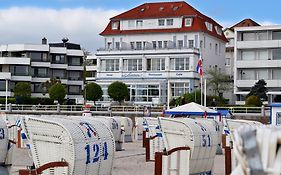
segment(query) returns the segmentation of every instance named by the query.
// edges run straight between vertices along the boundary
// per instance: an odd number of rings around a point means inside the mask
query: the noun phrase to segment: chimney
[[[46,45],[47,43],[47,39],[44,37],[42,40],[42,44]]]

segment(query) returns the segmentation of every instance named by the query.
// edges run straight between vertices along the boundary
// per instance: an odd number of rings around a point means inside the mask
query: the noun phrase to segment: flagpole
[[[201,91],[201,104],[203,107],[203,75],[201,76],[200,77]]]
[[[206,102],[207,104],[207,81],[205,77],[204,82],[204,104],[205,108],[207,106]]]

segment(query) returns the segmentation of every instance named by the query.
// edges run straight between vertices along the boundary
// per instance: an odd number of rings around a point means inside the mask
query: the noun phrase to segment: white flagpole
[[[207,105],[206,106],[207,100],[207,81],[205,77],[204,82],[204,104],[205,108]]]
[[[203,105],[203,75],[201,76],[200,77],[201,91],[201,105]]]

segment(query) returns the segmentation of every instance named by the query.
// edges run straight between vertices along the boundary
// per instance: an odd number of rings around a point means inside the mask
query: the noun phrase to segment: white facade
[[[67,91],[67,98],[72,99],[80,98],[79,99],[83,98],[82,92],[83,86],[84,88],[82,74],[83,76],[83,67],[82,65],[84,53],[81,49],[69,49],[66,47],[53,46],[52,44],[9,44],[7,45],[0,45],[0,96],[5,96],[6,87],[5,86],[5,80],[8,80],[9,85],[8,90],[8,96],[13,96],[12,92],[14,87],[17,82],[30,82],[32,90],[32,97],[49,97],[47,93],[43,91],[41,84],[52,78],[60,79],[62,83],[66,85]]]
[[[235,55],[234,86],[235,87],[234,92],[237,97],[237,103],[241,103],[245,100],[245,96],[250,92],[250,89],[258,80],[263,79],[266,81],[268,90],[269,103],[273,102],[275,97],[278,95],[281,95],[281,67],[281,26],[258,26],[256,27],[241,27],[235,28],[235,50],[234,48]]]
[[[106,29],[101,34],[104,38],[104,46],[96,51],[96,67],[92,66],[87,67],[87,71],[96,70],[96,77],[87,77],[88,82],[95,81],[101,85],[104,93],[102,101],[110,101],[107,91],[108,85],[115,81],[121,81],[128,85],[130,92],[129,102],[136,104],[167,104],[173,98],[178,97],[186,93],[195,91],[200,89],[200,78],[196,68],[201,53],[203,61],[203,73],[213,67],[225,72],[225,38],[222,32],[221,26],[211,19],[194,10],[192,7],[185,2],[164,2],[160,3],[146,3],[112,18]],[[213,93],[208,88],[208,94]]]

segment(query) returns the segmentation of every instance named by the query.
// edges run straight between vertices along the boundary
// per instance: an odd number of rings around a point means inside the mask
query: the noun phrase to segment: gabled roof
[[[207,33],[224,41],[228,41],[227,40],[222,32],[222,35],[217,34],[216,29],[215,31],[215,26],[221,28],[223,27],[212,19],[204,15],[195,9],[184,1],[180,1],[176,2],[165,2],[149,3],[145,3],[130,10],[113,17],[109,20],[111,20],[103,32],[100,33],[100,35],[111,35],[134,34],[154,33],[179,32],[203,32]],[[130,30],[119,30],[121,29],[112,30],[111,26],[113,21],[136,19],[167,18],[171,18],[174,17],[193,17],[193,23],[191,27],[184,27],[184,21],[182,21],[182,28],[160,29],[152,29]],[[212,24],[213,28],[212,32],[208,30],[205,24],[206,21]]]
[[[236,24],[229,28],[230,29],[233,31],[234,31],[234,28],[237,27],[246,27],[255,26],[259,26],[261,25],[249,18],[247,19],[245,19]]]

